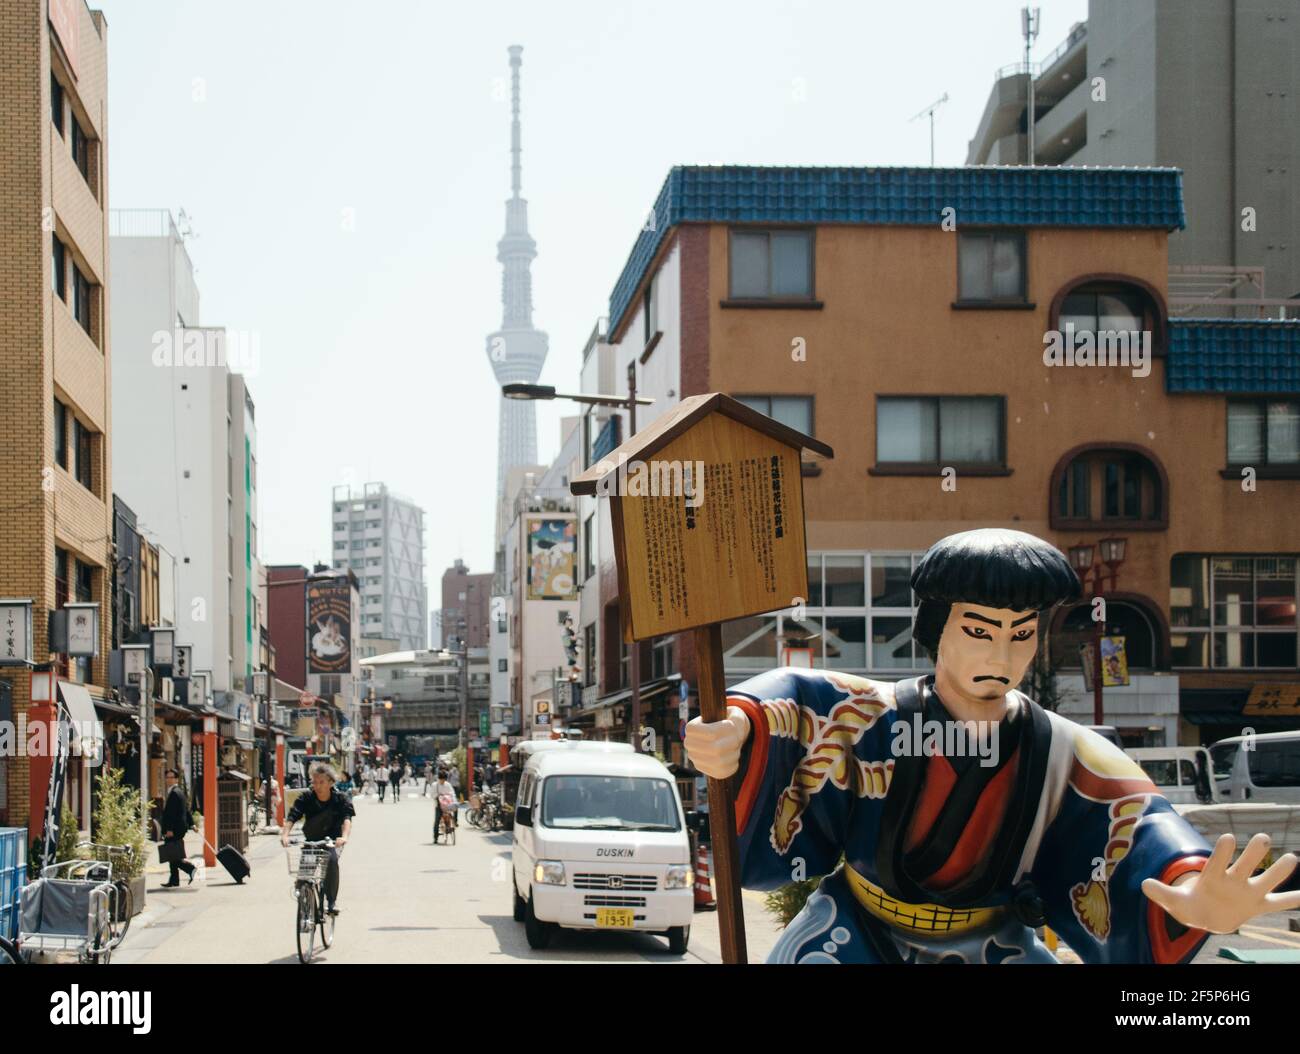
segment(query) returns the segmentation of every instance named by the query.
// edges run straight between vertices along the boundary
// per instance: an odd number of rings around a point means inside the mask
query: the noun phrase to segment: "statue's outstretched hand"
[[[1270,849],[1270,838],[1264,834],[1255,834],[1235,863],[1231,863],[1236,846],[1234,835],[1224,833],[1218,840],[1203,870],[1169,886],[1151,877],[1142,882],[1143,893],[1183,925],[1216,933],[1230,933],[1257,915],[1300,908],[1300,891],[1279,894],[1271,892],[1290,875],[1298,860],[1294,854],[1286,853],[1259,876],[1251,876]]]

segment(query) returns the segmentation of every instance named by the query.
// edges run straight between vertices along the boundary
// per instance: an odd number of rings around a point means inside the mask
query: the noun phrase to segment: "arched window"
[[[1162,622],[1153,616],[1144,601],[1111,598],[1108,594],[1106,601],[1106,617],[1102,635],[1124,638],[1128,669],[1132,672],[1149,671],[1167,667],[1164,644],[1164,628]],[[1051,632],[1050,646],[1053,664],[1063,669],[1076,670],[1081,667],[1080,646],[1091,642],[1094,635],[1093,608],[1090,602],[1076,606],[1057,618],[1057,623]]]
[[[1091,274],[1077,277],[1058,291],[1050,307],[1049,320],[1053,329],[1063,332],[1068,324],[1076,334],[1084,332],[1151,333],[1152,355],[1164,355],[1167,309],[1158,291],[1148,283],[1135,277],[1116,274]]]
[[[1059,530],[1111,529],[1154,530],[1165,529],[1168,524],[1168,485],[1166,473],[1154,455],[1133,444],[1091,444],[1072,449],[1058,461],[1051,480],[1049,519],[1053,527]]]

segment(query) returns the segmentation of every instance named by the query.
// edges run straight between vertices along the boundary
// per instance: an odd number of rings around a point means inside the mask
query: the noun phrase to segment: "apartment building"
[[[46,3],[5,4],[0,11],[0,91],[6,114],[0,125],[0,209],[8,219],[0,232],[0,284],[5,308],[0,320],[0,411],[8,425],[8,440],[0,457],[0,504],[7,512],[0,536],[0,595],[32,600],[32,659],[38,663],[54,661],[63,698],[102,699],[105,692],[111,624],[112,514],[109,295],[107,260],[107,23],[82,0],[52,0]],[[43,828],[46,769],[22,756],[0,759],[0,823]],[[73,660],[49,653],[48,615],[72,600],[99,604],[98,654]],[[30,709],[29,669],[22,665],[0,668],[1,692],[15,721]],[[67,799],[83,827],[89,823],[89,771],[82,763],[70,769]]]
[[[1170,169],[958,168],[673,168],[654,206],[656,222],[638,236],[610,301],[608,329],[589,345],[583,388],[604,386],[635,362],[639,390],[656,397],[642,425],[684,396],[719,390],[834,447],[834,460],[807,455],[802,469],[809,552],[809,597],[789,610],[730,623],[722,631],[729,684],[781,662],[789,642],[809,640],[816,666],[890,679],[925,672],[930,663],[910,639],[915,610],[908,581],[918,555],[944,534],[986,525],[1022,529],[1101,562],[1101,541],[1123,541],[1121,560],[1104,581],[1107,632],[1126,638],[1131,684],[1106,690],[1106,717],[1131,744],[1206,741],[1242,728],[1297,727],[1300,717],[1246,714],[1259,690],[1297,681],[1297,539],[1291,514],[1300,496],[1300,321],[1170,319],[1166,290],[1168,240],[1185,222],[1179,172]],[[599,510],[581,504],[583,630],[596,636],[595,667],[574,723],[625,730],[629,666],[619,632],[610,533]],[[678,736],[674,676],[697,683],[689,638],[638,644],[647,721],[669,745]],[[1088,606],[1058,613],[1050,635],[1061,711],[1090,723],[1078,649],[1091,627]],[[1144,365],[1057,365],[1050,348],[1064,334],[1130,334],[1151,353]],[[587,423],[588,465],[620,438],[611,415]]]
[[[455,648],[454,640],[463,634],[470,648],[488,647],[488,628],[493,577],[492,573],[472,574],[463,560],[457,559],[453,565],[444,571],[441,581],[441,607],[436,614],[437,643],[439,647]]]
[[[423,650],[427,644],[428,608],[424,571],[424,509],[391,491],[383,482],[366,483],[360,492],[348,486],[334,487],[332,506],[333,568],[352,570],[362,587],[362,635],[397,639],[404,650]]]
[[[192,645],[195,671],[211,670],[213,691],[250,693],[250,675],[262,666],[259,584],[256,409],[244,371],[257,372],[257,334],[201,323],[199,291],[183,235],[168,209],[112,210],[110,221],[114,299],[113,343],[122,352],[113,360],[113,392],[116,428],[113,456],[117,490],[136,512],[143,532],[177,556],[178,587],[177,640]]]
[[[968,147],[967,164],[1025,164],[1029,157],[1029,86],[1034,85],[1033,150],[1034,164],[1172,166],[1182,170],[1187,227],[1169,236],[1169,261],[1173,268],[1169,298],[1171,314],[1223,315],[1228,308],[1204,301],[1237,300],[1240,315],[1298,316],[1300,292],[1300,215],[1294,176],[1300,166],[1300,68],[1294,58],[1300,46],[1300,10],[1289,0],[1090,0],[1087,22],[1077,23],[1040,62],[1006,65],[997,71],[981,120]],[[1008,33],[1008,54],[1017,46]]]

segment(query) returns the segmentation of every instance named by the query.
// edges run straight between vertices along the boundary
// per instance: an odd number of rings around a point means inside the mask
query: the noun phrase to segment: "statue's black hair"
[[[1060,550],[1033,535],[1013,530],[989,528],[961,532],[941,539],[927,551],[911,577],[911,587],[921,601],[912,636],[935,658],[938,644],[952,604],[960,601],[998,608],[1045,611],[1060,603],[1079,599],[1082,592],[1078,577]]]

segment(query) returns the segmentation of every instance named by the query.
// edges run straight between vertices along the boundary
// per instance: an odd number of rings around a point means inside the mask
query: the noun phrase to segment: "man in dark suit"
[[[193,883],[196,867],[183,856],[184,839],[185,833],[191,828],[192,818],[184,791],[179,784],[177,770],[169,768],[165,774],[167,793],[162,816],[162,826],[165,842],[179,842],[182,847],[182,859],[170,862],[170,880],[163,884],[165,888],[179,887],[179,871],[184,870],[187,874],[189,883]]]

